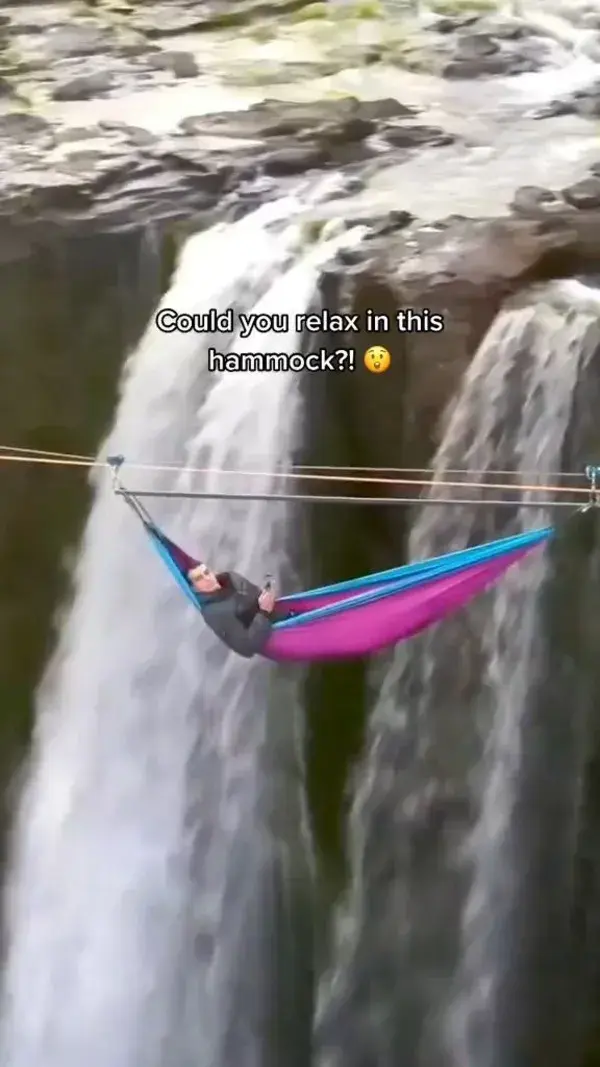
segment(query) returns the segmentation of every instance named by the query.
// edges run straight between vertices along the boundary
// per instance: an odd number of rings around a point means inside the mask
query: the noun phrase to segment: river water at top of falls
[[[587,27],[584,16],[594,9],[580,0],[498,4],[498,10],[538,30],[549,49],[549,64],[538,72],[465,81],[444,79],[383,63],[348,67],[325,77],[307,75],[302,80],[286,82],[281,74],[276,81],[236,87],[226,75],[241,63],[281,63],[310,63],[327,58],[327,48],[344,33],[367,43],[388,31],[388,22],[376,20],[332,26],[331,35],[321,33],[319,20],[280,25],[279,32],[267,41],[230,31],[213,34],[187,35],[170,39],[169,46],[192,51],[203,75],[181,86],[163,87],[109,99],[43,105],[48,113],[76,127],[92,126],[103,120],[117,120],[158,133],[170,134],[185,117],[247,108],[266,98],[306,102],[348,93],[366,101],[391,97],[421,109],[417,121],[438,125],[461,138],[456,145],[420,149],[400,164],[387,165],[384,157],[369,163],[366,191],[327,207],[327,214],[363,216],[366,211],[403,208],[429,220],[453,213],[476,215],[503,213],[516,188],[525,183],[555,188],[565,186],[583,176],[589,163],[598,160],[598,140],[594,123],[572,115],[535,121],[531,110],[561,94],[589,85],[600,76],[600,31]],[[387,0],[389,30],[416,34],[432,18],[426,6]],[[209,150],[227,148],[228,138],[197,135],[197,144]],[[66,150],[64,144],[55,149],[57,161]],[[236,139],[235,145],[243,149],[243,141]]]

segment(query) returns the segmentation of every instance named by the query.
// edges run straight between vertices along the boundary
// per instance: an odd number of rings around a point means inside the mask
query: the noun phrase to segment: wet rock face
[[[576,183],[564,190],[562,195],[567,203],[578,209],[585,210],[600,208],[600,177],[594,176]]]
[[[303,462],[352,467],[419,469],[428,467],[444,430],[442,417],[480,343],[507,297],[537,278],[589,270],[600,253],[600,215],[594,211],[577,211],[551,190],[534,190],[535,194],[514,217],[495,221],[452,218],[425,227],[405,212],[356,220],[370,227],[371,236],[359,250],[329,266],[321,281],[321,300],[325,307],[341,307],[364,318],[368,307],[393,322],[399,308],[443,314],[443,333],[399,332],[393,327],[374,336],[366,332],[312,338],[312,346],[355,348],[358,367],[355,375],[318,375],[308,381],[309,455]],[[409,911],[415,934],[411,943],[437,968],[450,974],[456,958],[458,918],[465,888],[463,873],[447,874],[457,841],[463,839],[474,817],[469,797],[461,787],[474,760],[475,740],[464,730],[464,705],[472,696],[478,677],[473,653],[475,624],[457,622],[444,666],[437,656],[437,691],[444,706],[446,748],[453,756],[454,776],[442,789],[429,791],[414,776],[415,752],[406,738],[387,733],[380,747],[377,775],[364,816],[370,832],[363,865],[380,887],[370,905],[389,921],[370,924],[344,992],[317,1030],[324,1063],[333,1048],[332,1064],[393,1064],[418,1043],[419,1018],[431,1003],[432,990],[426,964],[417,978],[412,964],[397,947],[397,935]],[[356,762],[364,735],[364,666],[352,665],[336,672],[313,671],[310,706],[310,767],[321,769],[328,785],[314,786],[313,808],[321,847],[336,853],[336,815],[345,786],[343,768]],[[412,515],[408,508],[380,507],[315,511],[310,534],[320,565],[315,581],[332,581],[397,565],[405,556]],[[400,1004],[392,1026],[394,1055],[389,1060],[374,1046],[369,1018],[389,1002]],[[365,374],[360,364],[364,351],[375,341],[389,349],[392,363],[384,379]],[[421,487],[391,485],[389,495],[420,496]],[[417,669],[414,692],[404,694],[408,705],[415,707],[423,690]],[[373,495],[370,484],[352,490],[359,495]],[[339,703],[344,705],[344,732],[340,738]],[[409,795],[416,800],[409,812],[403,802]],[[495,535],[484,527],[476,541]],[[447,714],[449,694],[453,694],[453,716]],[[446,549],[443,536],[433,555]],[[334,758],[328,738],[336,737]]]
[[[44,226],[46,220],[87,222],[101,216],[100,229],[130,223],[132,215],[171,218],[220,209],[224,197],[234,197],[251,182],[376,161],[387,155],[392,163],[421,145],[447,145],[452,134],[419,122],[417,113],[392,101],[380,101],[370,107],[351,100],[318,100],[306,106],[273,102],[250,109],[245,116],[233,113],[188,120],[169,136],[157,136],[128,124],[98,122],[80,130],[80,141],[95,140],[94,157],[68,145],[74,130],[57,119],[38,119],[30,102],[37,99],[72,105],[161,88],[173,88],[179,82],[202,86],[206,73],[201,60],[183,48],[170,46],[171,37],[198,33],[225,26],[249,26],[254,20],[283,14],[289,21],[305,0],[250,0],[158,3],[79,4],[58,0],[36,6],[34,18],[26,5],[0,4],[0,94],[8,105],[0,120],[0,238],[3,216],[12,216],[4,245],[14,245],[20,224]],[[482,77],[536,69],[546,60],[547,43],[524,23],[497,15],[443,14],[423,33],[423,68],[451,77]],[[397,57],[380,21],[379,41],[364,47],[343,36],[319,67],[321,75],[364,63],[420,63],[417,46],[402,46]],[[283,80],[316,73],[319,64],[297,64],[295,72],[284,62],[279,73]],[[241,85],[252,85],[251,71],[228,72]],[[278,71],[266,69],[260,76],[278,82]]]
[[[600,115],[600,81],[596,81],[586,87],[575,91],[553,101],[538,110],[535,117],[541,119],[564,115],[575,114],[585,118],[595,119]]]
[[[256,19],[289,15],[305,5],[306,0],[234,0],[233,4],[221,0],[199,3],[194,0],[175,0],[171,3],[121,3],[60,0],[36,3],[34,16],[29,5],[16,5],[7,0],[0,7],[0,95],[13,100],[19,107],[35,98],[69,102],[107,98],[118,92],[124,93],[177,84],[179,80],[200,79],[203,73],[193,53],[169,48],[169,40],[178,35],[221,31],[227,27],[246,27]]]
[[[517,189],[511,203],[511,207],[514,214],[529,217],[543,216],[555,211],[564,215],[565,211],[565,199],[556,194],[550,190],[534,186],[524,186]]]
[[[307,5],[311,0],[246,0],[235,0],[234,4],[225,0],[209,0],[200,5],[194,0],[176,0],[171,4],[156,3],[148,6],[131,4],[128,13],[133,27],[151,38],[173,36],[192,31],[205,31],[224,26],[241,25],[249,22],[261,15],[296,11]]]
[[[467,14],[441,15],[432,27],[431,50],[436,59],[433,64],[435,70],[444,77],[455,79],[474,79],[497,76],[509,76],[541,69],[548,60],[550,44],[528,27],[526,23],[501,14]]]
[[[427,466],[439,431],[439,420],[483,336],[506,297],[536,279],[595,270],[596,257],[600,254],[600,213],[590,205],[598,193],[593,177],[560,194],[547,190],[530,189],[519,191],[513,217],[497,221],[450,218],[430,228],[401,216],[394,226],[388,218],[381,233],[375,220],[371,220],[372,235],[356,253],[352,265],[344,262],[330,268],[323,279],[323,299],[327,306],[338,306],[345,298],[362,317],[368,306],[392,320],[397,309],[410,308],[444,316],[443,333],[389,331],[375,336],[364,330],[344,337],[343,346],[355,347],[358,358],[375,340],[389,348],[393,364],[385,379],[391,385],[383,397],[379,379],[361,376],[359,391],[351,375],[331,378],[329,404],[336,417],[352,425],[356,452],[368,466],[402,466],[414,468]],[[386,519],[392,543],[396,518],[390,508]],[[338,335],[326,339],[327,344],[342,344]]]
[[[466,883],[459,857],[476,810],[469,802],[469,772],[481,757],[475,712],[485,708],[485,688],[477,696],[490,651],[478,645],[491,616],[489,601],[394,653],[397,666],[377,688],[383,707],[377,707],[367,733],[368,762],[354,812],[358,821],[353,918],[360,931],[351,956],[342,966],[317,1030],[318,1063],[349,1067],[406,1063],[427,1067],[466,1062],[457,1048],[441,1050],[443,1019],[460,951],[459,932]],[[587,756],[597,743],[589,724],[598,714],[597,670],[589,686],[587,651],[595,646],[589,620],[595,593],[582,611],[581,602],[588,585],[597,590],[597,548],[594,575],[561,568],[551,572],[533,629],[536,642],[526,674],[528,686],[523,746],[528,766],[516,791],[520,815],[516,823],[518,864],[513,868],[521,895],[512,917],[516,951],[500,951],[498,1013],[503,1046],[511,1063],[551,1062],[561,1067],[578,1062],[573,1003],[578,1003],[583,952],[568,931],[573,900],[589,916],[598,913],[586,885],[582,895],[573,894],[571,876],[577,834],[588,818],[597,825],[597,808],[582,818],[576,794]],[[403,433],[405,466],[430,464],[410,451],[419,438],[406,432],[407,408],[421,413],[423,399],[410,398],[411,374],[423,363],[431,385],[441,370],[449,372],[447,396],[452,396],[474,349],[460,340],[460,323],[471,324],[475,293],[483,300],[482,317],[493,316],[493,297],[507,286],[518,288],[532,271],[546,271],[547,237],[562,249],[561,226],[538,227],[518,218],[497,224],[451,220],[434,235],[408,227],[387,240],[387,249],[367,260],[352,282],[360,300],[377,298],[373,278],[387,278],[388,290],[379,296],[378,311],[395,303],[418,302],[420,288],[447,308],[448,334],[403,337],[404,376],[391,388],[398,415],[396,438]],[[569,430],[556,469],[578,470],[598,434],[592,425],[597,404],[598,356],[597,349],[575,392]],[[494,534],[482,509],[469,525],[474,544]],[[436,543],[427,542],[427,555],[447,550],[449,531],[439,524]],[[508,453],[522,438],[506,425],[500,427]],[[479,1020],[476,996],[464,1007],[476,1032]],[[396,530],[388,526],[388,566],[399,539]],[[382,454],[386,447],[375,419],[368,426]],[[469,1044],[475,1062],[486,1061],[472,1050],[485,1048],[474,1035]],[[588,870],[597,887],[597,853]],[[464,453],[456,450],[448,463],[459,466]],[[463,410],[465,444],[472,422]],[[485,408],[485,388],[472,418]],[[502,871],[496,884],[504,907]],[[481,920],[487,929],[492,917],[487,911]]]
[[[125,355],[139,337],[164,285],[152,240],[139,231],[118,235],[90,235],[89,239],[62,234],[62,239],[31,250],[27,260],[0,263],[0,290],[4,308],[0,326],[0,419],[3,441],[22,448],[45,449],[85,455],[93,454],[112,420],[118,378]],[[30,733],[33,691],[54,639],[54,613],[64,594],[65,555],[77,542],[89,496],[87,472],[72,468],[50,472],[48,467],[3,463],[0,503],[0,567],[5,578],[0,599],[0,703],[5,710],[0,723],[0,777],[3,787],[12,782],[16,764]],[[34,583],[26,575],[31,566],[45,577]]]
[[[517,46],[505,47],[490,34],[474,33],[458,36],[452,58],[443,67],[441,72],[446,78],[468,79],[495,76],[503,76],[521,74],[539,69],[545,63],[545,56],[540,55],[540,49],[528,42],[519,42]]]
[[[360,164],[387,154],[390,162],[423,145],[443,145],[454,139],[440,129],[420,124],[415,111],[392,99],[365,103],[349,98],[300,104],[269,100],[243,111],[185,118],[172,136],[156,136],[118,121],[105,121],[90,130],[60,129],[41,117],[14,112],[0,116],[0,149],[3,159],[4,193],[0,184],[0,242],[6,250],[22,239],[24,256],[35,233],[45,233],[56,224],[103,231],[141,223],[151,215],[156,222],[187,218],[195,212],[202,224],[202,213],[231,211],[238,199],[244,200],[249,187],[256,186],[259,198],[270,195],[262,179],[297,175]],[[64,100],[87,98],[109,74],[98,74],[71,81],[54,90]],[[271,196],[282,188],[272,186]]]
[[[109,91],[114,86],[114,78],[109,72],[97,71],[96,73],[77,76],[58,81],[51,91],[54,99],[58,101],[73,101],[90,99]]]

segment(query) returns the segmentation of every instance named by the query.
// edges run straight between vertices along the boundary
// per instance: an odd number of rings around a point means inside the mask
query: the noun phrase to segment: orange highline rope
[[[430,467],[417,468],[315,464],[311,465],[298,464],[290,466],[290,471],[321,471],[363,473],[434,474],[434,469]],[[90,455],[76,454],[14,446],[0,446],[0,459],[7,458],[2,453],[22,454],[28,458],[35,457],[51,457],[64,460],[74,460],[81,461],[81,465],[90,466],[106,465]],[[448,468],[444,473],[453,475],[460,474],[487,477],[494,475],[536,476],[536,471],[519,471],[499,469],[480,470],[467,468]],[[547,471],[547,477],[582,479],[584,476],[583,472]],[[178,471],[189,469],[172,464],[167,464],[157,469]],[[156,469],[151,465],[138,465],[126,464],[135,468]],[[234,473],[247,474],[247,470]]]
[[[307,471],[341,471],[379,473],[383,472],[396,473],[434,473],[434,468],[429,467],[419,468],[389,467],[380,466],[374,467],[364,466],[315,464],[309,465],[299,464],[291,466],[290,470]],[[97,458],[88,454],[76,454],[25,447],[0,445],[0,460],[3,453],[23,454],[27,457],[52,457],[67,460],[79,460],[92,465],[99,465]],[[531,475],[535,477],[538,472],[532,471],[520,471],[496,469],[480,470],[468,468],[448,468],[445,474],[466,474],[488,476],[492,474],[511,475]],[[547,473],[548,477],[575,478],[584,478],[583,472],[569,472],[557,471]],[[176,470],[185,469],[173,464],[169,464],[160,469]]]
[[[589,494],[589,487],[582,488],[578,487],[505,483],[498,482],[486,483],[471,481],[448,481],[444,479],[433,479],[358,477],[351,475],[302,473],[294,470],[286,472],[236,470],[213,468],[179,467],[172,465],[138,464],[127,464],[128,469],[138,471],[171,472],[197,474],[215,474],[233,476],[246,476],[292,479],[304,479],[320,481],[387,485],[385,486],[428,487],[491,489],[501,491],[542,492]],[[109,469],[111,465],[104,461],[58,453],[46,454],[40,450],[21,451],[17,454],[6,454],[7,446],[0,446],[0,461],[63,466],[77,466],[87,468],[103,467]]]

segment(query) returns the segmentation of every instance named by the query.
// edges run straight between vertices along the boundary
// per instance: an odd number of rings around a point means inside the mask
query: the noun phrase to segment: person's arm
[[[246,627],[237,615],[237,610],[234,598],[207,606],[203,610],[203,615],[207,624],[226,646],[238,654],[246,658],[250,658],[262,651],[265,646],[272,628],[272,623],[268,617],[258,611],[250,625]]]
[[[248,628],[253,620],[258,609],[258,602],[261,590],[258,587],[243,576],[235,572],[229,572],[229,579],[235,591],[236,599],[236,614],[244,626]]]
[[[272,629],[272,622],[266,615],[259,611],[255,616],[249,627],[242,627],[238,638],[237,632],[235,636],[238,647],[232,649],[240,654],[249,658],[262,652],[267,642]]]

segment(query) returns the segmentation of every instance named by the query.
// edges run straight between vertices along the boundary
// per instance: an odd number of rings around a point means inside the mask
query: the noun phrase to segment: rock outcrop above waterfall
[[[600,116],[600,79],[585,87],[558,97],[535,112],[535,117],[541,119],[567,115],[577,115],[583,118],[595,120]]]
[[[555,277],[596,274],[600,256],[600,180],[593,175],[560,193],[527,187],[517,191],[511,215],[496,219],[447,218],[432,226],[404,214],[362,220],[371,225],[371,234],[362,247],[341,257],[324,275],[321,288],[327,307],[350,301],[353,311],[361,313],[361,322],[368,306],[392,320],[397,309],[408,308],[442,314],[445,325],[443,333],[411,332],[400,333],[394,328],[376,336],[392,353],[392,366],[385,379],[391,384],[383,398],[379,380],[360,377],[360,390],[355,390],[352,378],[337,377],[329,399],[340,418],[353,422],[357,462],[370,466],[425,467],[429,464],[440,418],[482,338],[506,298],[533,283]],[[374,341],[365,330],[360,335],[348,334],[342,343],[361,353]],[[338,335],[324,339],[335,347],[342,344]]]
[[[418,70],[453,78],[480,78],[539,69],[556,44],[526,20],[490,12],[488,4],[433,3],[434,15],[424,23],[393,15],[376,0],[326,4],[301,0],[176,0],[168,3],[127,0],[83,0],[79,3],[42,1],[34,8],[0,1],[0,254],[4,260],[27,254],[27,242],[51,239],[56,226],[91,227],[103,231],[139,223],[186,219],[193,213],[199,226],[239,201],[252,205],[277,192],[285,178],[335,168],[352,168],[355,175],[382,163],[400,161],[415,147],[447,145],[453,134],[419,118],[415,110],[388,99],[362,105],[322,80],[351,72],[360,80],[362,70]],[[209,115],[194,115],[195,93],[210,97],[213,92],[236,108]],[[313,103],[295,104],[277,100],[300,82],[314,85]],[[585,107],[575,93],[573,109]]]
[[[437,14],[424,20],[414,19],[404,9],[397,12],[376,0],[232,0],[51,0],[39,0],[32,12],[31,7],[6,0],[0,3],[0,90],[5,100],[86,100],[153,85],[167,87],[180,80],[195,79],[213,69],[227,74],[229,84],[267,84],[269,80],[294,82],[298,75],[309,77],[384,62],[454,77],[476,77],[514,74],[537,69],[547,61],[553,45],[552,38],[522,18],[498,14],[485,1],[465,7],[459,0],[431,4]],[[299,46],[308,58],[299,63],[284,52],[266,52],[253,67],[230,32],[251,38],[255,47],[285,38],[291,25],[318,26],[319,56]],[[216,55],[205,56],[199,38],[213,34]],[[230,49],[234,64],[224,68],[222,51]],[[369,33],[360,32],[368,23]]]
[[[253,206],[281,192],[286,179],[343,167],[352,178],[373,158],[400,161],[407,153],[424,145],[445,145],[454,139],[442,130],[419,122],[415,111],[392,99],[362,103],[352,98],[298,104],[269,100],[242,111],[185,118],[173,135],[154,136],[117,120],[100,122],[99,129],[60,130],[37,116],[12,112],[0,116],[0,152],[3,162],[3,180],[0,184],[0,243],[4,260],[24,252],[30,242],[52,233],[57,225],[105,232],[152,220],[155,224],[194,219],[195,229],[223,214]]]
[[[438,5],[442,13],[430,22],[427,31],[420,44],[407,49],[412,64],[451,79],[467,79],[514,75],[538,70],[547,63],[551,53],[551,42],[521,19],[500,14],[495,11],[460,10],[460,5]]]

